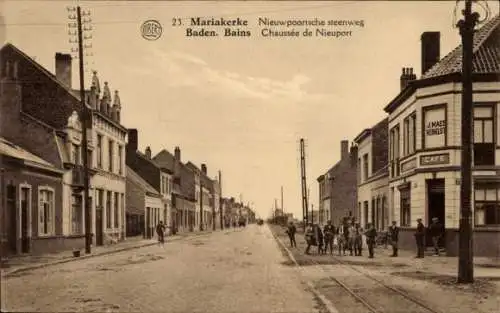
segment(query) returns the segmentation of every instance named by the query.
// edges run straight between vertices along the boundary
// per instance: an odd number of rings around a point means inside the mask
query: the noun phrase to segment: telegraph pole
[[[281,209],[284,216],[284,212],[283,199],[283,186],[281,186]]]
[[[200,221],[199,230],[202,231],[204,230],[203,223],[203,188],[201,177],[201,174],[200,176],[200,182],[199,180],[200,186]]]
[[[460,196],[461,209],[459,227],[459,253],[458,276],[458,283],[473,283],[474,279],[472,235],[471,208],[472,178],[472,159],[473,117],[473,94],[472,75],[473,45],[474,29],[479,17],[479,13],[472,13],[472,0],[465,0],[465,8],[463,11],[464,18],[458,22],[462,43],[462,113],[461,111],[462,118],[461,139],[462,143],[461,160],[461,173]]]
[[[90,117],[90,113],[85,102],[84,67],[84,60],[83,51],[84,47],[83,40],[92,37],[84,37],[83,32],[85,30],[91,30],[91,28],[82,29],[82,15],[90,15],[90,13],[81,13],[81,6],[77,6],[76,11],[78,46],[79,71],[80,89],[80,103],[82,110],[81,116],[82,124],[82,155],[84,171],[84,189],[83,191],[84,195],[85,217],[85,253],[90,255],[91,251],[92,237],[90,203],[89,188],[90,190],[89,176],[88,151],[87,130],[91,128]],[[71,7],[67,10],[71,12],[76,9]],[[75,19],[75,16],[70,14],[69,19]],[[74,23],[70,23],[69,26],[74,27]],[[90,22],[90,19],[89,19],[83,22]],[[70,30],[69,34],[74,35]]]
[[[306,178],[305,157],[305,147],[304,140],[302,137],[300,140],[300,146],[301,168],[301,177],[302,197],[302,201],[304,230],[305,232],[307,221],[308,223],[308,198],[307,191]]]
[[[221,176],[221,172],[219,169],[218,173],[219,181],[219,204],[220,222],[220,227],[222,231],[224,229],[223,220],[223,210],[222,185]]]

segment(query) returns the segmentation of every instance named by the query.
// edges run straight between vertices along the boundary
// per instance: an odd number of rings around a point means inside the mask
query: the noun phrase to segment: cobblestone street
[[[286,265],[286,260],[280,251],[268,227],[251,225],[243,229],[231,229],[196,238],[167,242],[164,247],[153,246],[96,257],[20,273],[2,280],[2,311],[43,312],[229,312],[322,312],[322,307],[300,278],[296,270]]]

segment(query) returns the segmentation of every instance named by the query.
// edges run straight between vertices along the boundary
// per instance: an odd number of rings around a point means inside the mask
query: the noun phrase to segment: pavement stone
[[[295,268],[287,265],[287,260],[281,253],[268,227],[264,226],[250,225],[242,229],[217,232],[209,236],[201,236],[192,240],[179,240],[168,243],[163,247],[155,245],[99,258],[91,258],[17,274],[2,280],[2,292],[1,296],[2,310],[32,312],[152,312],[175,313],[179,312],[250,313],[270,312],[295,313],[327,313],[321,303],[308,289]]]
[[[113,245],[97,246],[99,247],[92,246],[92,254],[84,254],[84,250],[80,252],[83,253],[78,257],[74,257],[71,251],[64,251],[56,253],[47,254],[32,256],[34,255],[24,256],[15,256],[7,260],[2,260],[3,266],[7,265],[6,268],[1,268],[1,277],[4,278],[22,272],[55,265],[82,260],[98,256],[103,256],[107,255],[158,244],[157,239],[144,239],[141,237],[130,237],[125,240]],[[174,241],[193,236],[201,236],[210,234],[214,231],[204,231],[202,232],[196,231],[194,232],[178,234],[174,236],[165,237],[167,242]]]

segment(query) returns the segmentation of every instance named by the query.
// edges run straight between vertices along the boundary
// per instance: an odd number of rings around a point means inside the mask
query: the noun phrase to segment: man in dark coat
[[[372,223],[368,223],[370,224],[367,224],[367,231],[365,232],[367,247],[368,245],[369,257],[370,258],[374,258],[374,248],[376,240],[377,232]]]
[[[429,227],[428,232],[431,237],[433,244],[434,249],[435,251],[434,255],[439,257],[439,241],[443,234],[443,227],[439,221],[438,217],[434,217],[430,226]]]
[[[389,237],[393,252],[391,256],[392,257],[397,257],[398,255],[398,249],[399,231],[399,227],[397,227],[396,222],[397,221],[393,221],[392,224],[389,229]]]
[[[330,254],[333,254],[333,244],[335,232],[335,228],[330,219],[327,223],[328,224],[324,226],[324,233],[325,251],[329,246],[330,250]]]
[[[305,254],[310,254],[310,247],[312,246],[316,246],[317,244],[314,229],[312,224],[308,224],[308,225],[305,232],[305,238],[307,245],[305,252]]]
[[[420,219],[417,219],[417,228],[415,234],[414,234],[416,242],[417,248],[417,254],[416,258],[424,258],[424,254],[425,234],[425,228],[422,222],[422,218],[418,218]]]
[[[158,238],[159,245],[164,245],[164,241],[165,225],[164,226],[163,221],[159,221],[158,225],[156,226],[156,230]]]
[[[289,237],[291,247],[296,247],[296,239],[295,241],[296,228],[292,221],[290,222],[286,232],[288,232],[287,233]]]
[[[362,256],[362,238],[363,230],[358,222],[357,224],[356,222],[354,229],[354,235],[353,233],[354,239],[354,255],[357,256]]]

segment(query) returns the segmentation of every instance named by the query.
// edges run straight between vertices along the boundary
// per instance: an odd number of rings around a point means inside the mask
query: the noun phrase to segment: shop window
[[[363,206],[364,204],[364,210],[363,215],[364,221],[363,219],[364,225],[362,226],[366,226],[367,223],[368,225],[368,217],[369,205],[368,201],[364,201]]]
[[[112,225],[111,222],[111,216],[112,212],[111,205],[112,193],[111,191],[107,191],[106,206],[106,228],[109,229],[110,229]]]
[[[496,185],[486,185],[482,186],[480,185],[476,187],[474,195],[475,223],[476,226],[489,225],[500,225],[500,186]]]
[[[493,106],[482,105],[474,107],[474,131],[473,129],[474,137],[474,165],[495,165],[495,155],[494,128]]]

